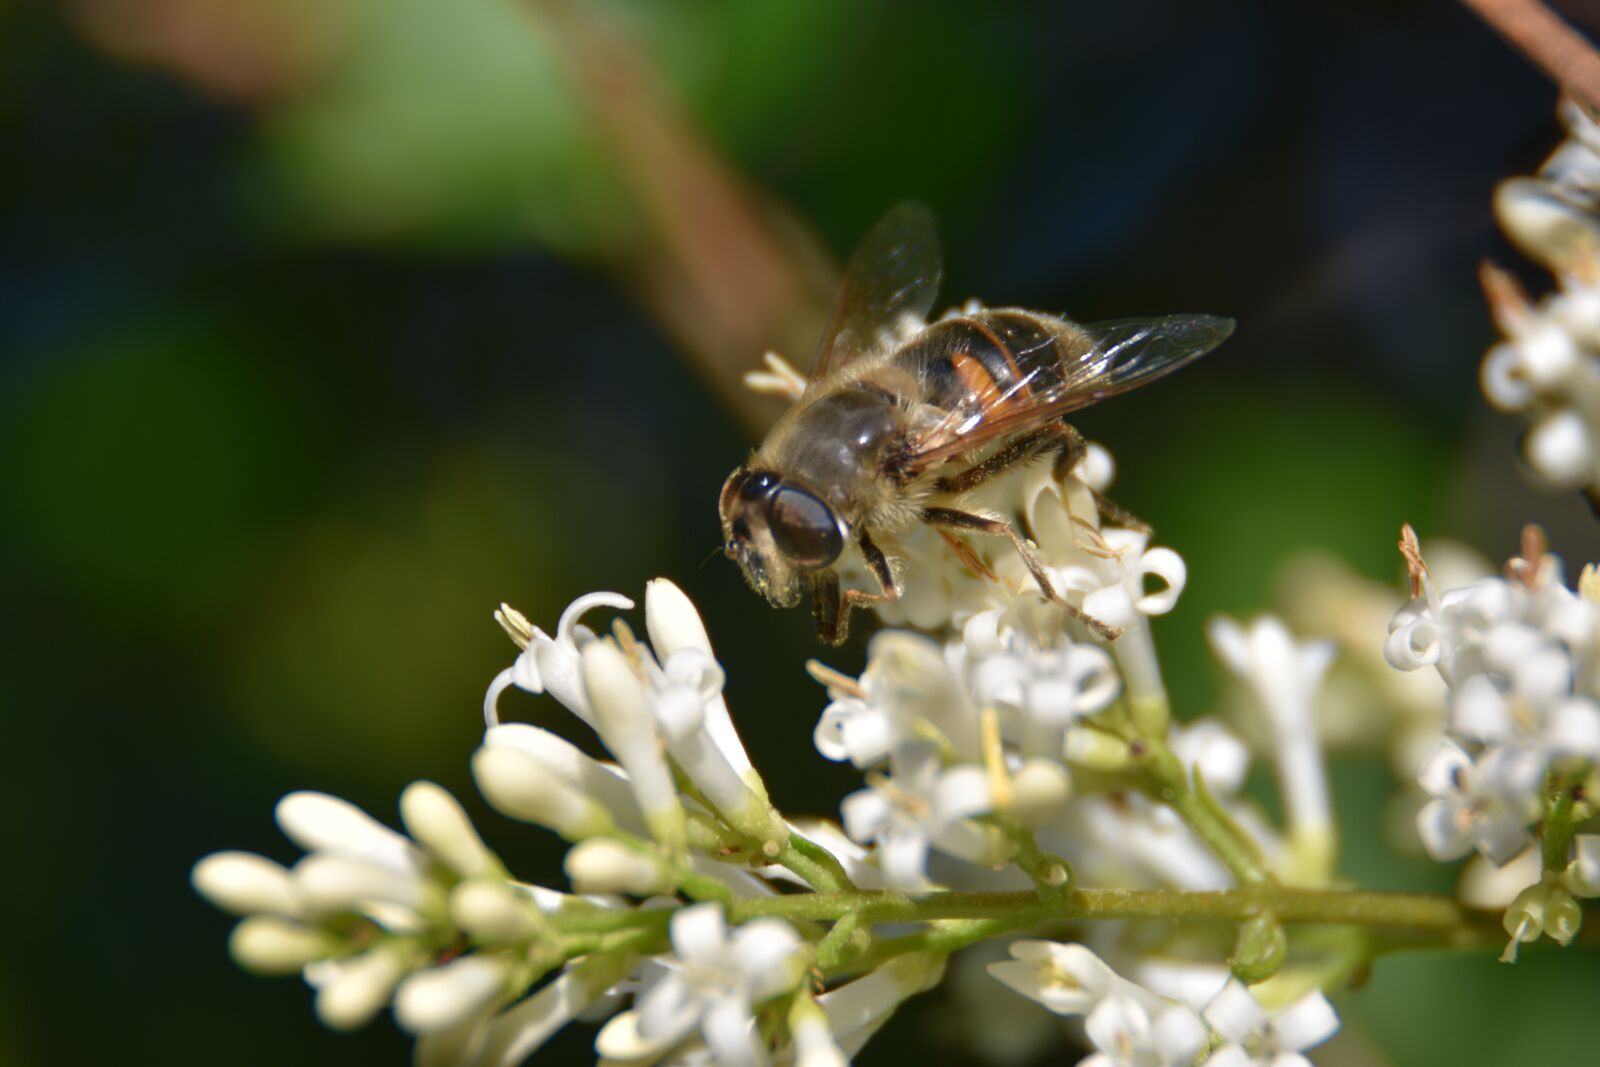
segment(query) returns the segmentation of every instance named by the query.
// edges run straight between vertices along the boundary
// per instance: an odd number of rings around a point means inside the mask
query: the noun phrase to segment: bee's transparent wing
[[[905,318],[925,320],[936,298],[942,274],[941,252],[933,213],[925,205],[907,200],[891,208],[867,234],[849,261],[832,316],[815,352],[809,380],[815,383],[862,355],[878,350],[885,340],[885,334],[896,330]]]
[[[1209,315],[1176,315],[1161,317],[1112,320],[1079,327],[1083,338],[1062,337],[1071,352],[1064,356],[1060,344],[1047,343],[1013,354],[1020,372],[1017,383],[986,398],[980,411],[955,413],[917,436],[907,466],[914,471],[928,470],[995,440],[1036,429],[1062,416],[1140,386],[1179,369],[1220,345],[1234,332],[1235,320]]]

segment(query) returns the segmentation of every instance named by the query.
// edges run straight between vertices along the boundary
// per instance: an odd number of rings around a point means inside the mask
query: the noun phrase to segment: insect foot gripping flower
[[[1511,276],[1489,265],[1484,268],[1484,285],[1493,315],[1505,338],[1487,354],[1482,367],[1483,392],[1499,408],[1524,414],[1531,423],[1523,448],[1529,465],[1542,481],[1557,489],[1584,489],[1592,500],[1600,501],[1600,215],[1595,212],[1600,186],[1600,128],[1576,103],[1565,101],[1559,111],[1570,137],[1546,162],[1537,177],[1506,180],[1495,193],[1495,212],[1505,233],[1523,252],[1556,275],[1558,290],[1534,305]]]
[[[1600,587],[1591,566],[1575,592],[1563,584],[1561,560],[1546,550],[1542,533],[1530,526],[1524,533],[1522,553],[1507,564],[1505,577],[1484,578],[1465,588],[1438,593],[1412,533],[1406,526],[1400,543],[1411,573],[1412,601],[1393,621],[1385,654],[1400,669],[1435,667],[1448,686],[1445,736],[1438,739],[1420,771],[1419,782],[1431,799],[1418,814],[1418,832],[1429,854],[1440,860],[1458,859],[1475,850],[1494,865],[1506,864],[1537,843],[1542,856],[1539,881],[1516,896],[1504,919],[1513,945],[1547,934],[1564,943],[1574,936],[1582,916],[1574,902],[1574,829],[1594,813],[1591,784],[1600,755]]]

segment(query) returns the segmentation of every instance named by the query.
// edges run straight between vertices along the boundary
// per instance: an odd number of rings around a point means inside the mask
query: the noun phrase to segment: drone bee
[[[980,309],[924,324],[935,300],[943,268],[932,214],[918,203],[895,206],[868,234],[847,267],[841,291],[802,393],[750,458],[729,476],[719,498],[725,555],[737,562],[750,585],[775,607],[793,607],[809,589],[820,639],[833,645],[844,641],[851,608],[896,600],[901,591],[891,557],[895,536],[921,522],[936,528],[960,553],[959,532],[1009,539],[1045,595],[1110,640],[1118,633],[1075,609],[1057,594],[1032,545],[1011,522],[963,509],[963,494],[1010,469],[1054,453],[1057,474],[1069,472],[1084,454],[1085,441],[1062,416],[1166,375],[1218,346],[1235,328],[1231,319],[1200,315],[1118,320],[1085,326],[1058,317],[1014,308]],[[853,542],[879,590],[842,589],[835,564]],[[1126,513],[1101,499],[1102,513],[1126,521]]]

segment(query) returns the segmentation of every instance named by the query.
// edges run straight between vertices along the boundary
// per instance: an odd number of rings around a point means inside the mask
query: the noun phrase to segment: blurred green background
[[[548,628],[572,596],[670,575],[699,601],[728,670],[731,706],[784,808],[826,813],[858,779],[809,750],[822,696],[799,669],[817,650],[807,614],[766,609],[714,549],[716,489],[775,408],[737,399],[736,377],[771,346],[805,363],[831,285],[829,266],[893,200],[926,199],[945,225],[948,301],[972,295],[1094,319],[1189,310],[1237,316],[1237,338],[1179,378],[1083,415],[1079,425],[1119,458],[1118,496],[1189,561],[1189,590],[1157,633],[1180,708],[1204,711],[1219,682],[1200,629],[1213,611],[1251,614],[1269,605],[1277,566],[1297,548],[1325,546],[1374,578],[1399,583],[1394,538],[1403,519],[1507,557],[1522,521],[1540,520],[1569,561],[1600,557],[1600,528],[1577,501],[1536,496],[1517,480],[1512,421],[1485,410],[1475,368],[1493,334],[1473,274],[1484,254],[1517,263],[1492,229],[1488,197],[1497,178],[1532,170],[1559,139],[1553,91],[1473,19],[1448,2],[919,4],[878,0],[526,3],[508,0],[71,0],[54,7],[0,5],[0,560],[10,639],[0,645],[0,812],[8,853],[0,976],[0,1062],[21,1064],[398,1062],[407,1045],[386,1017],[354,1037],[321,1030],[300,982],[247,977],[225,958],[227,922],[188,889],[189,865],[224,846],[293,857],[271,824],[271,804],[288,789],[325,788],[390,819],[404,782],[429,776],[464,797],[492,843],[527,877],[559,871],[550,842],[485,810],[466,775],[484,685],[513,655],[489,613],[505,599]],[[1483,956],[1382,961],[1366,991],[1343,999],[1347,1032],[1322,1063],[1584,1063],[1600,1044],[1595,960],[1535,951],[1513,970]],[[1376,756],[1340,768],[1347,871],[1386,887],[1448,887],[1450,871],[1389,854],[1378,829],[1390,786]],[[938,994],[913,1002],[863,1062],[967,1063],[965,1050],[927,1037]],[[584,1061],[592,1032],[576,1028],[542,1062]],[[561,725],[555,704],[520,696],[507,712]],[[828,661],[859,668],[861,636]]]

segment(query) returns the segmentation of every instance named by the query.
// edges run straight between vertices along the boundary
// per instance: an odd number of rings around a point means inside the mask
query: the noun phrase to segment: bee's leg
[[[867,567],[880,586],[880,592],[875,593],[857,589],[846,589],[841,593],[837,573],[830,569],[820,572],[812,578],[813,608],[819,639],[828,644],[842,644],[847,636],[849,613],[855,607],[895,601],[899,595],[887,556],[878,548],[864,528],[858,528],[856,541]]]
[[[1045,429],[1019,438],[986,459],[962,472],[936,481],[935,490],[941,493],[964,493],[1020,464],[1035,458],[1047,450],[1058,438],[1056,431]]]
[[[843,604],[840,597],[839,581],[836,573],[831,569],[820,572],[811,578],[811,590],[813,613],[819,640],[834,645],[842,643],[847,626],[846,619],[848,610]]]
[[[1087,442],[1076,428],[1065,422],[1059,422],[1054,432],[1062,444],[1055,463],[1053,473],[1058,481],[1071,474],[1087,451]],[[1148,534],[1151,530],[1151,526],[1095,489],[1089,487],[1101,519],[1117,525]]]
[[[932,507],[923,509],[922,519],[933,526],[979,533],[986,535],[1009,538],[1046,598],[1062,606],[1069,616],[1083,623],[1107,640],[1115,640],[1121,636],[1122,631],[1084,613],[1057,593],[1032,544],[1022,537],[1012,523],[950,508]]]

